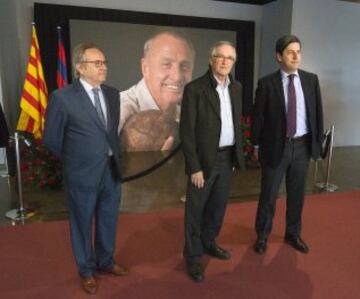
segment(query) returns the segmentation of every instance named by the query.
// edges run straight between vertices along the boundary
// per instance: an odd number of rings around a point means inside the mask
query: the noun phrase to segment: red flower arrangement
[[[249,116],[242,116],[241,119],[241,125],[243,136],[243,142],[244,146],[243,148],[245,160],[246,162],[252,160],[253,148],[251,140],[251,117]]]
[[[42,190],[47,189],[62,189],[62,169],[60,160],[55,156],[39,141],[34,140],[33,146],[24,148],[21,153],[21,170],[24,183],[35,187]]]
[[[243,147],[245,162],[247,167],[250,168],[259,168],[260,166],[259,162],[253,159],[253,153],[254,149],[251,140],[251,131],[252,121],[250,116],[242,116],[241,121],[241,125],[243,136],[243,141],[244,147]]]

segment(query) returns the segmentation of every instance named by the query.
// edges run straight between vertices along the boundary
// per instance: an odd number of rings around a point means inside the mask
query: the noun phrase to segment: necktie
[[[294,84],[294,78],[295,76],[296,75],[292,74],[288,76],[289,80],[288,87],[288,95],[287,116],[287,132],[286,136],[288,137],[292,137],[295,135],[296,131],[296,96]]]
[[[94,96],[95,108],[97,112],[100,119],[105,127],[106,127],[106,122],[103,111],[101,107],[100,99],[99,94],[99,88],[93,88],[92,90],[94,94]]]

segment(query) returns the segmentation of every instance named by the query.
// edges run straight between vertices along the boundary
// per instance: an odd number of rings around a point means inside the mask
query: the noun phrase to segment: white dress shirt
[[[107,117],[107,109],[104,96],[100,86],[96,86],[96,87],[91,85],[87,82],[81,78],[80,77],[80,81],[91,100],[91,101],[95,108],[95,98],[93,90],[94,88],[98,88],[99,89],[99,93],[100,103],[105,120],[106,124],[108,120]]]
[[[144,77],[139,82],[128,89],[120,92],[120,116],[119,133],[122,128],[127,120],[132,116],[142,111],[151,110],[161,110],[152,96],[147,86]],[[179,122],[180,116],[180,105],[177,105],[175,118],[176,122]]]
[[[108,120],[107,115],[107,109],[104,96],[100,86],[93,86],[81,78],[80,77],[80,81],[88,95],[91,101],[95,108],[95,96],[93,90],[94,88],[98,88],[99,90],[99,94],[100,102],[103,114],[105,119],[105,123],[107,123]],[[108,156],[112,156],[112,152],[110,148],[108,150]]]
[[[231,101],[229,91],[230,79],[227,77],[224,85],[214,76],[218,84],[216,90],[219,96],[220,102],[221,127],[221,132],[220,136],[219,147],[230,146],[235,144],[234,132],[234,128]]]

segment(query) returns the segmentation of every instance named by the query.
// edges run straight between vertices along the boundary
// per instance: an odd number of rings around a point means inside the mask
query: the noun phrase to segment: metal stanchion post
[[[334,141],[334,126],[333,124],[331,128],[330,143],[329,152],[327,162],[326,181],[323,183],[317,183],[316,186],[322,191],[329,192],[333,192],[337,190],[339,188],[336,185],[329,183],[331,166],[332,160],[333,141],[333,139]]]
[[[23,194],[22,183],[21,169],[20,156],[20,149],[19,140],[21,137],[18,132],[14,132],[15,148],[16,159],[17,175],[17,181],[18,189],[19,203],[20,207],[18,209],[14,209],[9,211],[5,214],[6,217],[15,221],[20,221],[25,222],[23,221],[27,219],[34,215],[36,213],[32,210],[26,209],[24,206]]]
[[[314,176],[313,183],[316,188],[317,181],[318,171],[318,160],[315,160],[314,163]]]

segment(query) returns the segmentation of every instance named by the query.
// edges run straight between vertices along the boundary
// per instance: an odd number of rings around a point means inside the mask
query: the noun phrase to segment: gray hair
[[[225,45],[231,46],[235,51],[235,61],[236,59],[236,49],[233,43],[229,41],[218,41],[213,44],[213,45],[210,49],[210,56],[209,60],[210,64],[212,63],[212,59],[216,54],[217,47],[218,48],[222,46]]]
[[[191,55],[193,60],[195,59],[195,50],[193,45],[191,41],[184,32],[182,32],[174,30],[161,30],[152,35],[145,43],[144,46],[144,50],[143,57],[146,57],[151,49],[153,43],[156,38],[161,35],[169,35],[175,38],[183,41],[186,43],[190,50]]]
[[[103,53],[105,52],[95,44],[91,42],[83,42],[85,43],[81,43],[75,46],[72,53],[72,63],[74,75],[75,78],[78,78],[80,74],[78,72],[76,68],[76,66],[77,64],[82,62],[85,60],[84,55],[86,50],[91,49],[97,49]]]

